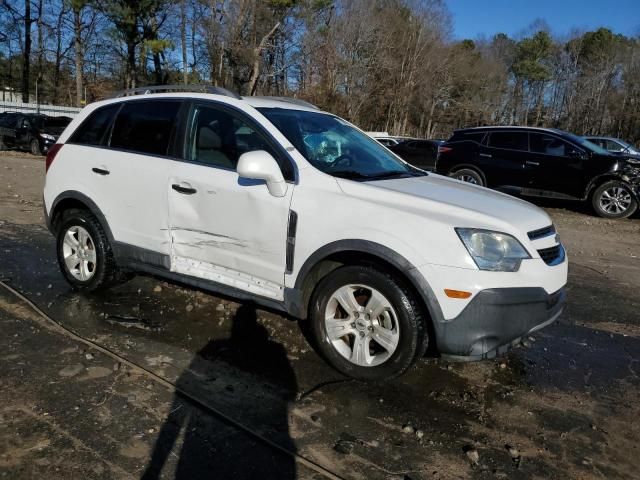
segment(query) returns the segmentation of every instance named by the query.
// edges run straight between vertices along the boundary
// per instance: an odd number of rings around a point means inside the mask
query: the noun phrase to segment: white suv
[[[531,204],[494,191],[419,170],[406,163],[356,127],[305,102],[287,98],[241,97],[220,88],[199,87],[197,92],[165,87],[142,89],[87,106],[67,128],[47,157],[44,196],[48,227],[57,238],[58,261],[65,277],[77,290],[95,290],[125,280],[133,272],[145,272],[234,297],[309,320],[320,353],[339,371],[360,379],[377,379],[399,375],[430,348],[441,355],[461,359],[490,358],[507,350],[519,338],[556,320],[564,307],[567,264],[564,249],[547,214]]]

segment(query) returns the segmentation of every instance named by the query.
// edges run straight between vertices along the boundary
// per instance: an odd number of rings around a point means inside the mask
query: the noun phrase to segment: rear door
[[[278,160],[286,180],[292,180],[293,170],[284,153],[256,122],[244,114],[213,102],[193,103],[186,137],[185,160],[172,162],[168,186],[171,240],[171,271],[202,278],[267,297],[282,300],[286,265],[287,230],[289,219],[289,209],[293,192],[293,184],[289,184],[285,197],[275,197],[270,194],[264,182],[240,178],[236,172],[238,159],[242,153],[257,150],[265,150]]]
[[[531,156],[529,160],[529,168],[532,180],[531,188],[542,190],[541,194],[555,196],[582,197],[585,182],[584,163],[587,159],[585,152],[571,143],[553,134],[534,132],[530,132],[530,142]]]
[[[168,181],[168,168],[172,155],[171,148],[179,111],[183,102],[176,99],[158,99],[154,100],[135,100],[107,106],[93,113],[70,139],[64,149],[65,157],[74,159],[76,179],[83,183],[79,188],[84,189],[105,215],[116,241],[142,249],[169,255],[168,209],[166,185]]]
[[[526,131],[516,131],[506,130],[504,131],[491,131],[485,141],[486,145],[480,149],[477,161],[487,179],[488,186],[495,187],[516,187],[520,188],[528,186],[530,180],[526,174],[526,164],[528,153],[528,139]]]

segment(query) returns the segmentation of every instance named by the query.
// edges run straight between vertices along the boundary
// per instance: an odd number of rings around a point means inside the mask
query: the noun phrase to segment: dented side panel
[[[171,254],[171,270],[190,275],[211,280],[272,298],[282,299],[286,260],[287,228],[293,185],[289,185],[285,197],[273,197],[263,182],[241,179],[235,171],[176,161],[172,163],[168,187]],[[178,184],[196,191],[191,194],[180,193],[171,187]]]

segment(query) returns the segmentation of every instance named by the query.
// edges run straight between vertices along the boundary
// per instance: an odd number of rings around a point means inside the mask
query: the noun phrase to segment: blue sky
[[[551,28],[553,33],[560,36],[567,35],[574,27],[585,30],[605,26],[617,33],[628,35],[640,35],[640,0],[446,0],[453,17],[453,32],[456,39],[475,38],[483,34],[489,38],[500,31],[515,36],[524,30],[536,19],[543,19]]]

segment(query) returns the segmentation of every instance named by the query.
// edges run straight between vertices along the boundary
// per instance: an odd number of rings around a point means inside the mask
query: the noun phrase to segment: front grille
[[[535,240],[548,236],[553,235],[556,231],[554,225],[551,225],[546,227],[532,231],[528,232],[528,236],[531,241]]]
[[[560,263],[564,260],[564,251],[562,246],[563,245],[559,244],[552,247],[547,248],[538,250],[538,252],[543,261],[548,265],[556,265]]]

